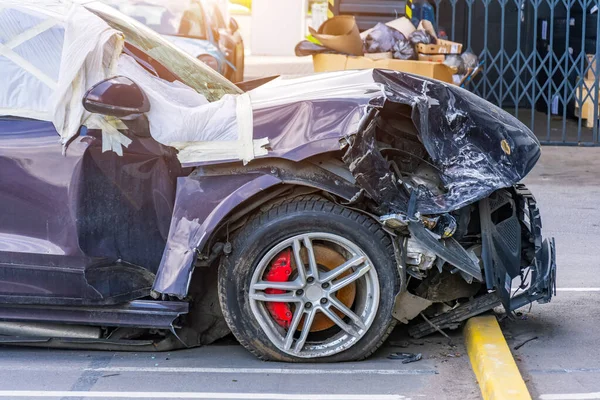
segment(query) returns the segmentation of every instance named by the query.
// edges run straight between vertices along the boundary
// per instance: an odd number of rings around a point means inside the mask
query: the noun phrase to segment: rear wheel
[[[219,273],[219,289],[221,305],[228,325],[241,344],[262,359],[286,361],[344,361],[362,359],[373,353],[381,344],[394,326],[392,315],[394,300],[399,284],[392,244],[389,237],[375,221],[363,215],[321,199],[309,198],[279,205],[253,219],[232,240],[233,252],[223,260]]]

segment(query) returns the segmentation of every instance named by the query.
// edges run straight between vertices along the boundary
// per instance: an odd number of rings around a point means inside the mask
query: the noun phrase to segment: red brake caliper
[[[280,253],[272,263],[266,277],[266,281],[277,282],[284,282],[288,280],[292,272],[291,261],[291,250],[287,249]],[[287,329],[290,325],[292,318],[292,313],[288,303],[278,302],[267,302],[267,307],[271,315],[279,325]],[[265,294],[282,294],[286,291],[277,289],[266,289]]]

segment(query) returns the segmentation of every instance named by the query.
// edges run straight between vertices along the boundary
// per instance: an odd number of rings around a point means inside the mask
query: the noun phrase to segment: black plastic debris
[[[403,60],[407,60],[414,59],[416,55],[412,44],[407,40],[399,40],[394,44],[393,49],[393,58]]]
[[[303,40],[297,44],[295,48],[295,52],[296,56],[300,57],[305,56],[310,56],[319,54],[334,53],[339,53],[328,48],[318,44],[312,42],[307,40]]]
[[[392,353],[387,357],[388,359],[397,360],[402,360],[402,364],[406,364],[418,361],[422,359],[422,354],[420,353],[407,353],[395,352],[397,353]]]
[[[524,346],[526,344],[530,342],[538,339],[538,336],[535,336],[530,338],[515,346],[514,345],[514,350],[517,350]]]
[[[364,42],[365,52],[370,53],[379,53],[390,52],[394,46],[398,41],[406,41],[405,37],[401,32],[382,23],[378,23],[367,35]]]
[[[427,32],[423,30],[416,30],[410,34],[408,39],[412,44],[412,45],[416,46],[418,44],[436,44],[437,42],[436,38]]]

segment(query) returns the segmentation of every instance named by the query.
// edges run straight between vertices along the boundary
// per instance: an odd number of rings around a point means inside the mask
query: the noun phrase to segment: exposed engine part
[[[439,220],[439,216],[437,217],[427,217],[425,216],[420,219],[425,227],[430,230],[434,229],[436,227]]]
[[[480,290],[482,286],[479,282],[467,283],[460,275],[452,274],[447,270],[443,270],[441,273],[429,274],[423,281],[414,291],[415,294],[421,297],[434,302],[448,302],[462,298],[469,298],[476,295]]]
[[[0,321],[0,335],[26,337],[43,337],[66,338],[78,338],[99,339],[101,336],[101,329],[97,327],[60,324],[56,323],[30,322],[22,322]]]
[[[432,252],[410,237],[407,242],[407,255],[406,259],[407,267],[414,270],[427,271],[431,269],[434,265],[436,260],[436,254]]]
[[[457,229],[457,224],[456,219],[451,215],[446,213],[436,216],[421,216],[420,218],[424,225],[426,227],[441,238],[445,239],[449,238],[453,236]]]
[[[412,222],[408,225],[411,236],[436,254],[437,256],[455,267],[456,272],[461,272],[461,275],[470,283],[474,277],[477,281],[483,281],[483,277],[479,262],[473,255],[465,250],[455,239],[451,238],[441,241],[437,239],[431,231],[427,229],[419,222]]]
[[[444,192],[442,183],[440,177],[440,171],[432,165],[426,162],[421,162],[414,171],[414,172],[409,175],[409,179],[406,183],[407,188],[410,190],[417,187],[423,187],[425,188],[434,195],[442,195]]]
[[[404,214],[390,214],[379,217],[379,221],[385,226],[396,230],[407,227],[409,222],[408,217]]]

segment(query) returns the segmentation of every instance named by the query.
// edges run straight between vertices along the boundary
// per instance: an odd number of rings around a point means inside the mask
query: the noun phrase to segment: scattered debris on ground
[[[533,341],[538,339],[538,336],[535,336],[530,338],[515,346],[514,345],[514,350],[518,350],[519,349],[529,342]]]
[[[402,364],[406,364],[418,361],[422,359],[422,354],[420,353],[404,353],[398,352],[396,353],[392,353],[387,357],[388,359],[397,360],[402,360]]]

